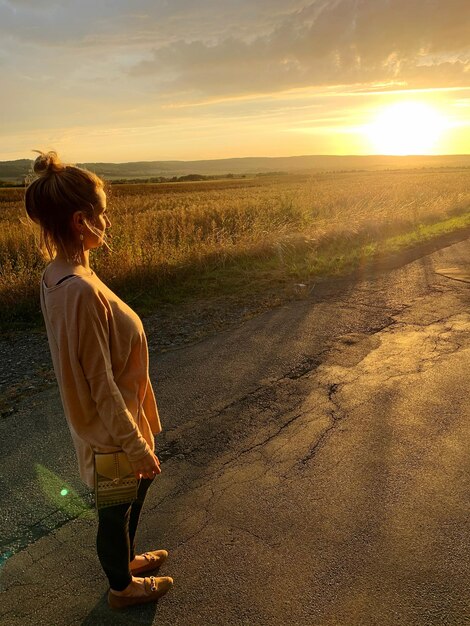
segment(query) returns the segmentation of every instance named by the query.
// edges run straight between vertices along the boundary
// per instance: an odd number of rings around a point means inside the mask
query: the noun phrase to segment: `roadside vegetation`
[[[102,249],[93,254],[92,264],[97,274],[141,314],[148,314],[162,305],[188,303],[196,299],[224,296],[247,298],[253,293],[297,283],[308,284],[320,277],[341,275],[383,256],[470,226],[470,208],[469,169],[342,172],[272,176],[192,182],[111,185],[108,189],[109,216],[112,222],[112,255]],[[38,289],[39,277],[45,263],[37,249],[34,232],[26,223],[22,188],[0,189],[0,330],[32,327],[40,321]]]

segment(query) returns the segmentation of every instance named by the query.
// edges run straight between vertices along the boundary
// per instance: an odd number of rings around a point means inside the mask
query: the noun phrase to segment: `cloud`
[[[196,38],[203,41],[212,41],[230,34],[235,34],[242,39],[269,32],[286,15],[305,6],[308,0],[257,0],[256,4],[249,0],[201,0],[195,3],[190,0],[114,0],[110,2],[97,2],[93,0],[82,0],[78,3],[71,0],[0,0],[0,33],[14,40],[45,46],[87,45],[128,47],[138,44],[160,45],[181,39],[188,40]]]
[[[99,67],[107,67],[107,83],[132,79],[140,92],[163,97],[234,96],[253,93],[269,93],[302,86],[402,81],[408,86],[421,85],[428,79],[430,86],[468,84],[470,55],[468,40],[468,0],[295,0],[202,0],[196,3],[185,0],[115,0],[111,3],[83,0],[79,3],[68,0],[0,0],[0,57],[5,67],[8,54],[23,61],[15,64],[28,75],[25,49],[30,53],[30,76],[41,58],[48,67],[47,73],[63,84],[63,67],[66,61],[73,66],[72,73],[90,76],[104,76]],[[60,48],[61,60],[55,61],[47,51]],[[98,71],[90,70],[95,58]]]
[[[247,40],[231,36],[209,43],[200,39],[182,40],[154,49],[152,58],[137,63],[129,72],[135,76],[158,76],[164,67],[165,74],[174,74],[174,79],[166,85],[167,89],[192,91],[204,95],[242,94],[257,91],[270,91],[309,85],[353,84],[363,82],[402,80],[409,86],[421,85],[428,81],[429,86],[468,84],[470,56],[468,41],[469,20],[465,20],[468,10],[468,0],[331,0],[327,2],[316,2],[283,16],[270,33]],[[460,59],[449,62],[448,53],[460,53]],[[426,66],[421,63],[425,56],[429,59]]]

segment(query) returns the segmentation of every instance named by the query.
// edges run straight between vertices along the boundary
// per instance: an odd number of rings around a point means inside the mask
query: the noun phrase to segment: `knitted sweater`
[[[93,487],[94,477],[93,451],[110,452],[122,449],[131,461],[138,461],[154,450],[154,435],[162,431],[155,398],[148,374],[148,347],[141,320],[134,311],[121,300],[91,271],[84,271],[54,286],[47,287],[42,276],[41,281],[41,303],[52,359],[64,410],[78,458],[80,476],[88,486]]]

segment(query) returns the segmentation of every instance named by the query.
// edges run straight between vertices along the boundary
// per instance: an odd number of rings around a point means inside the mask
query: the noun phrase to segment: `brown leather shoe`
[[[110,590],[108,593],[108,604],[112,609],[117,610],[126,608],[132,606],[156,601],[162,596],[170,590],[173,584],[173,579],[170,577],[154,577],[152,576],[144,578],[144,589],[142,595],[126,596],[117,595]]]
[[[144,565],[134,568],[131,567],[130,569],[133,576],[138,576],[143,573],[151,571],[158,568],[168,557],[168,551],[161,549],[163,550],[158,550],[146,552],[141,556],[144,556],[148,562]]]

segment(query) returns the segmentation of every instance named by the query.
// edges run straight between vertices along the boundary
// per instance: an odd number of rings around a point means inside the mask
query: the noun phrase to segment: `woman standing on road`
[[[26,188],[25,203],[28,216],[40,226],[42,247],[51,259],[41,278],[41,303],[55,372],[65,413],[77,454],[80,474],[87,486],[94,487],[94,453],[124,452],[139,482],[137,498],[131,502],[98,509],[97,554],[110,585],[107,602],[113,609],[153,601],[168,591],[174,582],[170,577],[138,577],[156,568],[169,556],[166,550],[157,550],[140,555],[134,553],[134,538],[141,510],[147,491],[155,476],[161,472],[159,460],[154,453],[154,436],[162,431],[148,370],[148,347],[140,318],[98,278],[89,266],[89,250],[105,244],[105,231],[111,225],[106,212],[106,198],[102,180],[90,171],[61,163],[55,152],[41,153],[33,165],[37,178]]]

